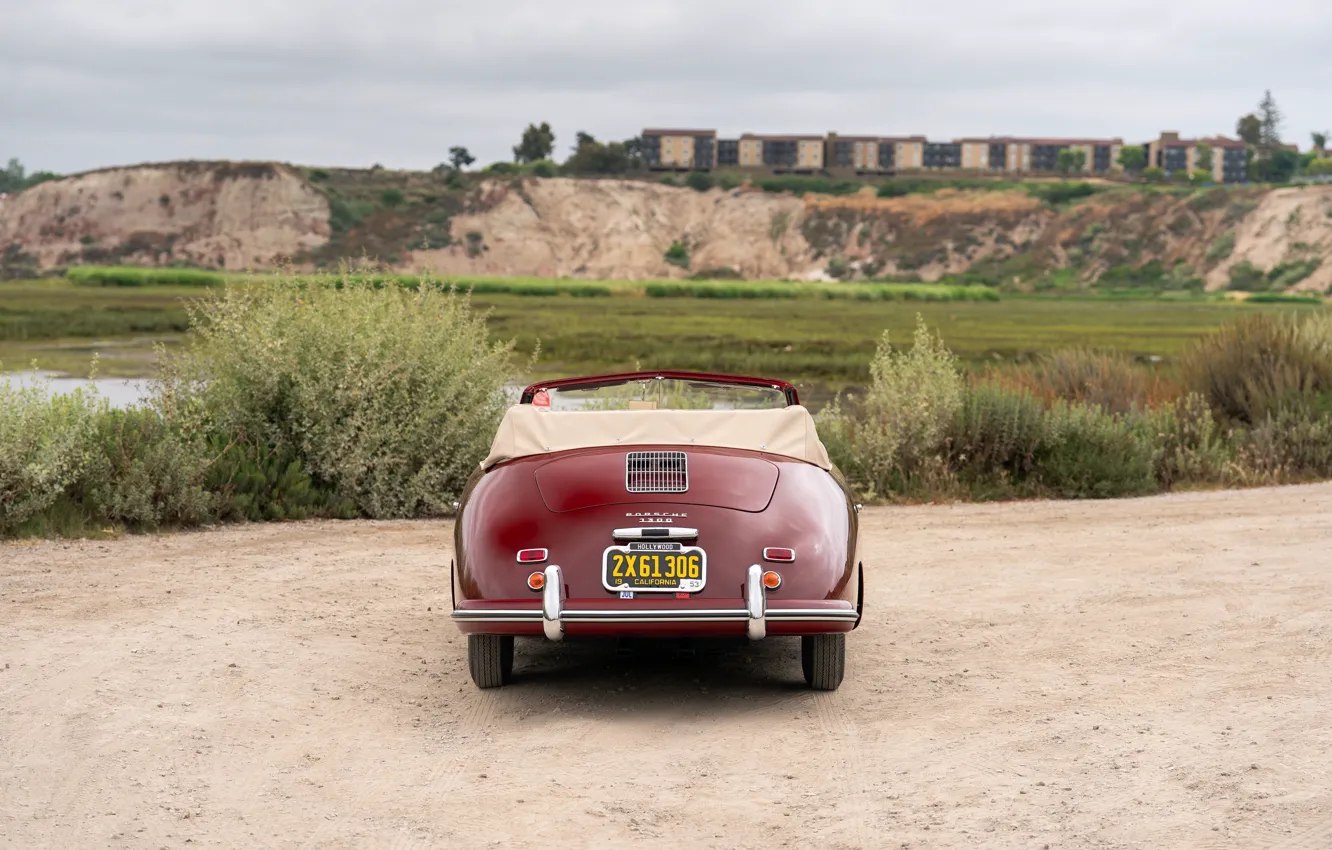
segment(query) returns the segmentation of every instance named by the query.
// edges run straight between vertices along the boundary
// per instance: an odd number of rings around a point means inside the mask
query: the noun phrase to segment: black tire
[[[840,686],[845,674],[845,633],[802,636],[802,667],[806,684],[815,690],[834,691]]]
[[[484,689],[498,687],[508,683],[511,679],[514,654],[514,637],[503,635],[474,635],[468,635],[468,663],[471,676],[477,687]]]

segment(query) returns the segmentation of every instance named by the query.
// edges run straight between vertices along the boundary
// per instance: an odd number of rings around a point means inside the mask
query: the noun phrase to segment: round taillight
[[[764,587],[769,590],[774,590],[781,586],[782,578],[778,572],[769,570],[763,573],[762,578],[762,582]]]
[[[532,572],[527,579],[527,586],[533,591],[540,591],[544,588],[545,582],[545,575],[541,572]]]

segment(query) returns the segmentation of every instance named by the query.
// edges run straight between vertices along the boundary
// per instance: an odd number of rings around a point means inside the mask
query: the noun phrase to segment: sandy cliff
[[[298,268],[325,267],[365,255],[398,269],[457,275],[549,276],[626,279],[702,276],[795,279],[910,277],[930,281],[965,272],[986,283],[1068,288],[1093,284],[1227,287],[1235,266],[1246,261],[1285,288],[1322,292],[1332,285],[1332,186],[1275,189],[1244,187],[1211,189],[1115,187],[1072,202],[1048,203],[1022,190],[938,192],[880,199],[872,187],[845,197],[767,193],[752,187],[701,192],[645,180],[471,178],[463,185],[443,174],[384,170],[300,169],[271,164],[180,163],[103,170],[41,185],[0,203],[0,251],[40,270],[82,263],[189,264],[230,269],[266,269],[291,259]]]
[[[40,185],[7,199],[0,208],[0,246],[17,245],[42,268],[100,262],[166,264],[174,261],[228,269],[269,268],[282,259],[325,244],[330,237],[328,201],[293,170],[274,164],[176,163],[102,170]]]

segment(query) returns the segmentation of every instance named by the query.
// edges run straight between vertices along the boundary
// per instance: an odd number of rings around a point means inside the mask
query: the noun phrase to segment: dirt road
[[[514,686],[481,693],[467,679],[462,641],[448,622],[448,523],[321,523],[257,526],[104,542],[0,544],[0,847],[741,847],[1332,848],[1332,485],[1107,502],[867,509],[867,622],[851,636],[848,679],[836,694],[811,694],[801,685],[796,640],[706,649],[690,660],[659,652],[621,659],[610,646],[520,644]]]

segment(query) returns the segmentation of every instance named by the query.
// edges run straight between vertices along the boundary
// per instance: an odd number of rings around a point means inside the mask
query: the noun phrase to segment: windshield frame
[[[558,379],[531,384],[522,391],[519,404],[531,404],[537,392],[555,389],[593,389],[636,381],[650,380],[659,378],[774,389],[783,393],[787,407],[799,405],[798,393],[794,385],[784,381],[759,377],[683,371],[661,370],[610,374]]]

